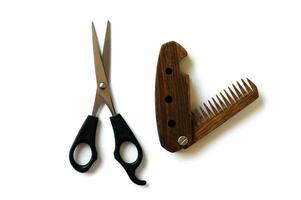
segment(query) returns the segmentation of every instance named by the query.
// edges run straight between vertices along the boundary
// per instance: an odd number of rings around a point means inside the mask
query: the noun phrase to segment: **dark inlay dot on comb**
[[[165,73],[169,75],[172,74],[172,70],[173,72],[172,68],[166,68],[165,72],[167,72]]]
[[[168,122],[168,126],[171,128],[175,127],[176,123],[174,120],[169,120]]]
[[[166,104],[167,103],[171,103],[173,100],[174,99],[170,96],[166,96],[165,99]]]

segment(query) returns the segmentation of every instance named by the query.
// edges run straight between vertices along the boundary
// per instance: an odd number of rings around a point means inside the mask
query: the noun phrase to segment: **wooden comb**
[[[232,83],[233,89],[228,86],[228,92],[224,89],[224,94],[220,92],[220,96],[216,95],[216,98],[212,98],[212,101],[208,100],[208,104],[204,103],[192,113],[191,111],[189,85],[189,76],[181,72],[179,67],[179,63],[183,58],[187,56],[187,52],[182,46],[175,42],[171,41],[162,45],[159,56],[157,67],[155,91],[156,116],[157,122],[157,126],[160,142],[162,147],[171,152],[175,152],[181,149],[187,148],[225,122],[234,115],[258,98],[258,91],[256,85],[247,79],[248,85],[242,78],[241,83],[237,82],[237,87]]]

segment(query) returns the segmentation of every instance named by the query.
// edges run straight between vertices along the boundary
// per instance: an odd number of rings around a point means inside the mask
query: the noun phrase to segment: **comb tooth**
[[[237,81],[237,85],[238,85],[241,92],[242,92],[243,96],[246,96],[247,94],[246,90],[243,88],[241,84]]]
[[[227,107],[223,101],[219,98],[220,97],[216,95],[217,98],[223,109],[223,110],[227,109]],[[220,94],[223,96],[221,93]]]
[[[200,122],[205,122],[206,121],[203,116],[199,110],[200,109],[196,109],[196,113],[195,114],[197,117],[198,125],[199,123]]]
[[[203,103],[204,106],[206,110],[209,115],[210,118],[214,117],[214,114],[213,113],[205,103]]]
[[[200,105],[199,108],[200,109],[202,114],[206,121],[210,119],[208,115]]]
[[[248,93],[251,93],[252,91],[252,90],[246,82],[242,79],[241,80]]]
[[[200,119],[199,113],[196,113],[199,111],[194,111],[196,112],[192,112],[192,116],[193,124],[196,124],[198,127],[199,124],[199,120],[200,122],[199,117]]]
[[[232,85],[235,91],[239,98],[243,97],[244,91],[243,94],[240,92],[240,90],[238,90],[236,86],[233,84]],[[240,87],[242,86],[239,86],[240,89],[242,89]],[[238,81],[237,84],[239,84]]]
[[[228,108],[231,104],[234,104],[234,101],[231,97],[227,92],[225,89],[224,91],[226,95],[230,101],[230,104],[228,100],[229,106],[228,106],[228,104],[227,104]],[[224,100],[227,99],[225,98]],[[226,103],[227,103],[227,102]]]
[[[215,115],[219,114],[218,113],[218,112],[211,102],[209,101],[211,100],[208,100],[209,104]]]
[[[220,111],[221,113],[222,109],[219,104],[218,104],[214,98],[212,98],[213,101],[215,105],[218,110],[219,113]]]
[[[197,115],[193,112],[191,112],[193,122],[194,121],[196,120],[193,120],[197,118]]]
[[[234,98],[235,102],[236,101],[239,99],[236,95],[231,89],[229,86],[228,88],[231,94]]]
[[[196,111],[195,110],[194,115],[196,119],[196,121],[202,121],[202,117],[203,118],[201,114],[197,108]]]
[[[255,84],[247,78],[247,80],[249,83],[253,91],[253,92],[258,90],[257,89],[257,88]]]

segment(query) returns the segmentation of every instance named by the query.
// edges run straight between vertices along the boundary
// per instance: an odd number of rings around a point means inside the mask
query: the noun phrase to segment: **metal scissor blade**
[[[108,80],[105,69],[104,70],[103,59],[101,55],[101,50],[99,44],[98,39],[94,25],[93,21],[92,24],[92,29],[93,49],[94,54],[95,70],[97,82],[97,89],[95,101],[93,110],[92,115],[96,117],[97,111],[101,106],[103,102],[108,106],[112,114],[115,114],[115,111],[114,106],[112,100],[111,93]],[[105,45],[106,47],[105,51],[107,52],[105,54],[106,56],[105,60],[108,64],[110,58],[108,53],[110,50],[108,40],[111,37],[108,35],[106,35]],[[107,34],[108,32],[108,27],[107,29]]]
[[[92,114],[94,116],[96,116],[98,111],[100,112],[99,109],[100,111],[103,107],[103,106],[105,103],[104,99],[100,96],[102,95],[99,95],[98,90],[97,88],[96,92],[94,104]]]
[[[92,23],[92,30],[93,48],[94,56],[95,70],[97,82],[97,86],[99,86],[100,83],[103,83],[108,84],[108,82],[105,71],[104,70],[104,66],[102,60],[101,54],[101,50],[99,44],[98,39],[94,25],[93,21]]]
[[[105,37],[103,49],[102,56],[102,58],[104,69],[105,70],[108,81],[110,81],[110,67],[111,47],[111,26],[110,21],[107,21],[107,24]]]

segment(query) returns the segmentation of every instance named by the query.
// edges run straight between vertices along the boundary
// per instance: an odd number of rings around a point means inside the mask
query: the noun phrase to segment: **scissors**
[[[112,115],[110,119],[112,125],[115,138],[115,143],[114,158],[120,163],[127,173],[132,182],[139,185],[145,185],[146,181],[138,179],[134,173],[141,162],[143,157],[143,151],[138,141],[129,127],[121,115],[116,112],[112,99],[112,95],[109,80],[108,78],[110,57],[110,23],[108,20],[106,31],[104,46],[102,55],[94,25],[92,21],[92,32],[93,46],[95,69],[97,85],[95,100],[92,115],[88,115],[82,126],[71,147],[69,154],[69,160],[74,169],[81,173],[88,171],[89,169],[97,159],[97,151],[95,145],[95,137],[98,120],[97,113],[104,105],[107,105]],[[92,153],[91,157],[87,164],[81,165],[76,162],[74,158],[74,154],[76,147],[80,144],[88,144]],[[125,142],[130,142],[136,147],[138,154],[137,159],[131,163],[125,162],[120,155],[120,147]]]

